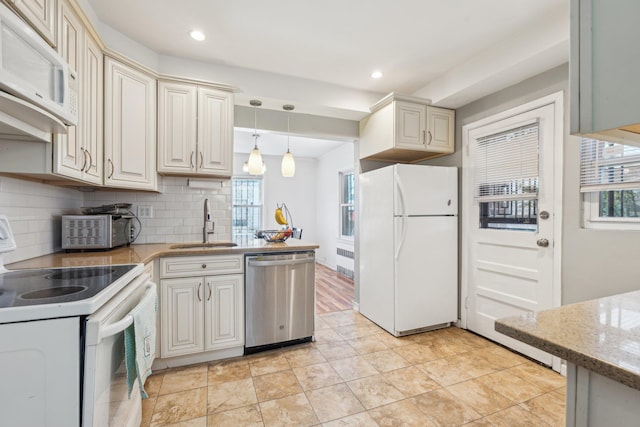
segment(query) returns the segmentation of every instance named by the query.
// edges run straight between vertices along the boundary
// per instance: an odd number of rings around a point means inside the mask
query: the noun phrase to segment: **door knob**
[[[544,220],[548,219],[550,215],[549,216],[549,212],[545,211],[541,211],[539,214],[539,217]]]
[[[549,245],[549,240],[545,238],[541,238],[543,239],[538,239],[536,242],[537,245],[541,247],[548,247]]]

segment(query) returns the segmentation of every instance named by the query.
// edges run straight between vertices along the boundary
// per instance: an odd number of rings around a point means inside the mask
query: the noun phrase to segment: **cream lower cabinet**
[[[104,184],[109,187],[144,190],[157,190],[156,155],[156,80],[154,76],[142,70],[106,55],[104,62],[104,161],[105,175]]]
[[[161,295],[160,314],[161,320],[160,333],[161,349],[160,354],[161,358],[167,358],[240,347],[244,346],[244,281],[242,256],[225,256],[162,258],[160,264],[160,283]],[[185,277],[173,277],[178,270],[180,275]],[[224,274],[230,270],[238,274]],[[203,276],[203,272],[210,273]]]

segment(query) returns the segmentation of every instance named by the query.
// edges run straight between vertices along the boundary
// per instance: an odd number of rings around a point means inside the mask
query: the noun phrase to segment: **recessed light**
[[[373,71],[371,74],[371,78],[378,79],[382,77],[383,75],[384,74],[380,71]]]
[[[205,36],[201,31],[197,30],[194,30],[189,33],[190,35],[194,40],[201,41],[205,40]]]

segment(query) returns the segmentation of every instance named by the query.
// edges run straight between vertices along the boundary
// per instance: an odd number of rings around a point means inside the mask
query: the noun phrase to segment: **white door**
[[[562,142],[562,96],[523,106],[519,111],[511,110],[502,115],[465,126],[463,133],[465,144],[463,173],[463,293],[462,322],[467,328],[548,365],[559,368],[559,361],[553,360],[551,355],[500,334],[494,330],[494,321],[500,318],[544,310],[559,305],[559,284],[554,284],[559,276],[554,268],[554,251],[559,251],[559,221],[554,221],[554,214],[559,216],[559,207],[554,206],[555,183],[554,178],[554,142],[560,146]]]

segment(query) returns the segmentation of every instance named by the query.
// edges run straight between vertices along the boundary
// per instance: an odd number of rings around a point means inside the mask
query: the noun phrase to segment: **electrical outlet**
[[[137,215],[139,219],[152,218],[153,216],[153,207],[150,205],[139,205],[137,208]]]

